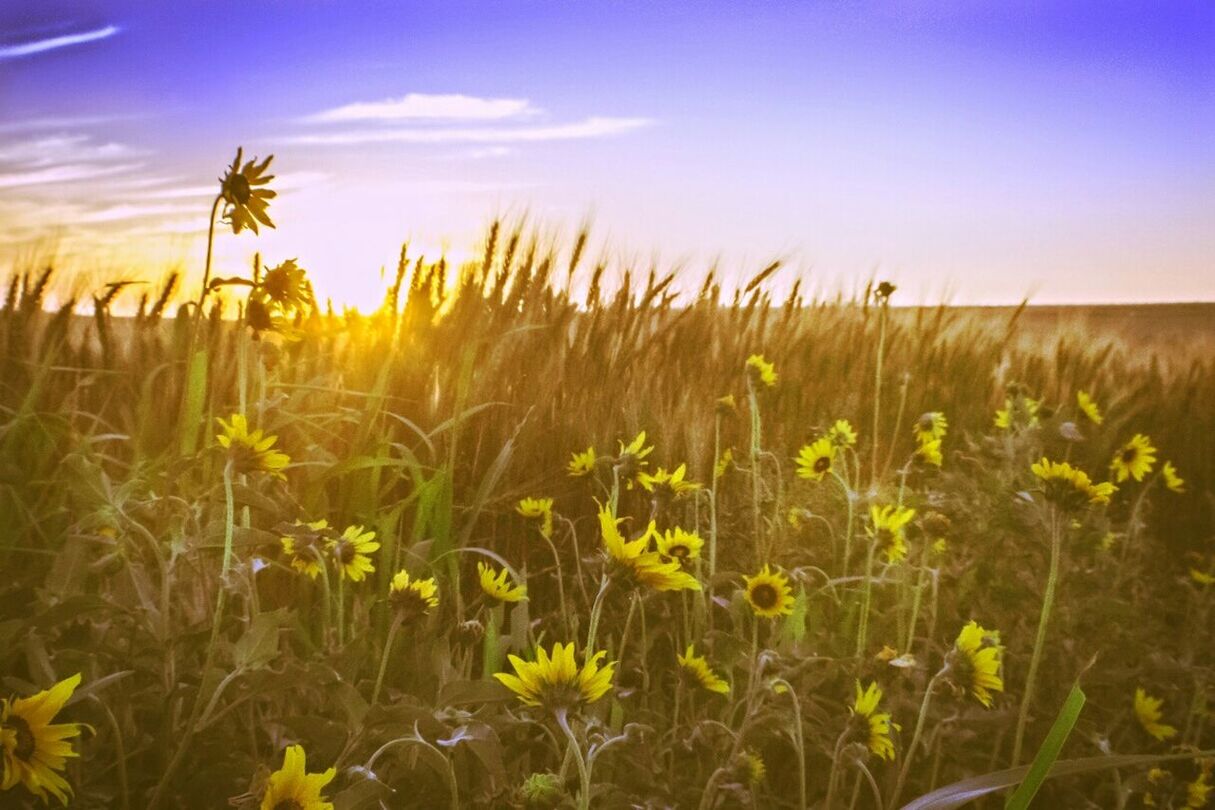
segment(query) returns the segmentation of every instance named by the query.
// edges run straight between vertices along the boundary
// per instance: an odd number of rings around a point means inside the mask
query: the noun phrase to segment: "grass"
[[[1074,328],[1026,337],[1025,311],[891,310],[873,288],[856,300],[773,299],[764,291],[771,267],[731,294],[710,274],[697,296],[675,296],[672,276],[585,264],[583,234],[563,253],[495,225],[478,262],[458,269],[405,254],[379,311],[335,314],[307,299],[280,311],[272,329],[251,330],[262,269],[200,310],[174,307],[177,279],[144,296],[129,319],[110,314],[133,290],[113,286],[94,299],[91,317],[76,317],[77,299],[46,311],[51,271],[13,277],[0,316],[0,662],[6,693],[23,697],[79,671],[84,681],[61,716],[87,725],[64,772],[79,807],[215,807],[231,798],[255,808],[289,744],[303,745],[311,771],[336,770],[324,793],[338,808],[475,806],[888,807],[971,778],[1012,786],[1005,771],[1031,761],[1078,679],[1088,700],[1066,743],[1051,735],[1056,777],[1039,786],[1041,806],[1137,806],[1148,791],[1160,806],[1181,806],[1206,772],[1194,752],[1212,749],[1212,589],[1190,574],[1210,572],[1215,441],[1215,358],[1203,349],[1146,358],[1140,345]],[[588,704],[526,708],[494,675],[567,640],[615,662],[611,689]],[[620,519],[625,540],[679,526],[706,541],[701,558],[681,565],[701,590],[663,591],[637,583],[604,550],[596,500]],[[1065,505],[1029,469],[1041,456],[1066,460],[1103,482],[1116,452],[1135,433],[1149,434],[1159,457],[1145,480],[1122,482],[1107,505]],[[366,580],[349,581],[321,542],[315,580],[292,568],[279,539],[323,518],[336,532],[362,525],[378,542]],[[216,445],[217,421],[236,412],[291,458],[281,480]],[[970,619],[995,632],[981,643],[1002,652],[990,709],[973,695],[971,660],[953,642]],[[798,476],[795,456],[843,418],[860,434],[820,480]],[[766,563],[789,585],[791,606],[774,619],[756,615],[741,588]],[[941,466],[916,462],[912,427],[926,411],[947,415]],[[897,560],[870,515],[871,504],[914,507]],[[1137,686],[1160,698],[1174,736],[1155,740],[1131,710]],[[394,573],[436,581],[439,605],[426,611],[390,595]],[[636,474],[684,465],[699,489],[684,495],[647,491]],[[497,602],[480,588],[478,561],[527,586],[526,601]],[[725,695],[705,690],[676,663],[689,644],[730,687]],[[992,425],[1007,400],[1041,402],[1035,425],[1017,415],[1007,431]],[[553,530],[515,510],[523,497],[552,497]],[[893,762],[870,745],[871,717],[890,713]],[[881,703],[868,716],[852,709],[857,684],[878,683]],[[593,445],[601,459],[585,477],[566,474],[571,454]],[[1076,391],[1091,392],[1106,414],[1099,427],[1076,412]],[[768,387],[745,364],[753,353],[771,360],[780,379]],[[1167,490],[1159,474],[1165,458],[1185,477],[1185,493]],[[619,453],[641,430],[653,454]],[[718,478],[713,465],[728,447],[734,460]],[[1031,658],[1039,663],[1030,700],[1024,700]],[[1051,570],[1052,608],[1042,611]],[[4,799],[30,796],[19,784]]]

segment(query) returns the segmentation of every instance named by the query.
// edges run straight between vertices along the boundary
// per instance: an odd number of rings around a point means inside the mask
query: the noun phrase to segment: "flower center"
[[[1124,464],[1130,464],[1134,462],[1138,454],[1136,448],[1125,448],[1121,454],[1121,459]]]
[[[228,191],[231,197],[237,204],[244,205],[250,201],[251,195],[251,187],[246,177],[243,174],[237,173],[231,176],[228,180]]]
[[[16,742],[13,754],[18,759],[26,762],[30,762],[36,750],[36,739],[27,721],[18,715],[12,715],[5,725],[15,733]]]
[[[821,474],[827,472],[831,466],[831,458],[824,456],[817,459],[814,464],[814,472]]]
[[[681,559],[686,558],[690,553],[690,548],[685,545],[673,545],[668,550],[670,556]]]
[[[273,807],[272,810],[304,810],[303,805],[297,800],[293,798],[289,798],[278,801]]]
[[[355,558],[357,551],[355,547],[351,542],[343,541],[338,543],[335,549],[335,555],[341,564],[346,565],[350,564]]]
[[[774,586],[766,583],[762,583],[754,586],[751,591],[751,599],[754,604],[762,609],[771,609],[777,604],[778,594]]]

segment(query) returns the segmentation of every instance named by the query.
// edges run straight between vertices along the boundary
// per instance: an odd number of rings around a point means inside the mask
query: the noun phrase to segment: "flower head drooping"
[[[917,513],[912,508],[893,505],[879,506],[875,504],[870,506],[870,521],[869,534],[890,563],[896,563],[907,557],[906,534],[906,527]]]
[[[914,453],[914,459],[918,462],[925,465],[937,467],[941,467],[943,462],[942,445],[942,439],[929,439],[918,442],[917,447]]]
[[[264,472],[274,477],[285,479],[283,471],[290,462],[290,458],[285,454],[273,449],[278,436],[265,436],[263,430],[259,428],[250,432],[245,415],[237,413],[230,416],[227,421],[217,417],[222,432],[216,435],[217,443],[227,451],[235,472],[240,473]]]
[[[515,603],[527,599],[527,585],[514,585],[509,579],[509,573],[505,568],[500,571],[495,571],[493,567],[483,562],[478,562],[477,566],[480,585],[483,591],[490,597],[498,601]]]
[[[1213,767],[1212,760],[1208,759],[1203,762],[1200,773],[1195,780],[1186,784],[1186,808],[1203,808],[1207,807],[1210,796],[1215,787],[1210,780]]]
[[[267,303],[275,307],[285,314],[299,310],[312,300],[312,291],[305,270],[297,265],[297,259],[289,259],[267,270],[257,287],[258,292],[263,296]]]
[[[1005,407],[997,411],[994,422],[996,428],[1004,430],[1022,430],[1036,428],[1039,424],[1039,412],[1041,408],[1041,401],[1028,397],[1019,385],[1014,387],[1005,401]]]
[[[380,548],[380,544],[375,541],[375,532],[367,531],[359,524],[347,528],[339,538],[328,540],[328,548],[332,555],[341,577],[356,582],[362,581],[367,573],[376,571],[369,555]]]
[[[923,413],[913,426],[913,435],[919,444],[934,440],[942,440],[946,434],[948,422],[944,413],[936,411]]]
[[[540,531],[543,537],[551,539],[553,532],[553,498],[532,498],[520,499],[516,507],[517,513],[526,518],[540,520]]]
[[[827,431],[827,438],[838,448],[852,447],[857,443],[857,435],[853,427],[849,421],[844,419],[840,419],[835,421],[831,428]]]
[[[327,541],[334,539],[327,520],[322,520],[306,523],[297,520],[293,525],[284,528],[280,540],[281,548],[293,569],[314,579],[321,573],[322,550]]]
[[[336,777],[336,770],[332,767],[322,773],[307,774],[306,769],[306,756],[302,746],[292,745],[285,750],[282,768],[270,775],[260,806],[261,810],[333,810],[333,804],[325,800],[321,792]]]
[[[871,682],[867,689],[862,687],[859,679],[856,683],[856,696],[851,708],[853,715],[864,723],[863,734],[867,747],[871,753],[884,760],[893,760],[895,755],[894,745],[891,736],[891,713],[877,711],[883,693],[876,682]]]
[[[972,620],[963,627],[947,660],[951,680],[962,689],[969,692],[985,707],[991,708],[993,699],[992,692],[1003,692],[1004,683],[1000,673],[1004,649],[997,631],[987,630]]]
[[[573,643],[553,645],[551,656],[543,647],[536,648],[536,661],[529,662],[513,654],[508,657],[516,674],[496,673],[495,678],[517,695],[524,704],[556,711],[599,700],[610,689],[615,663],[610,663],[601,668],[598,663],[607,655],[604,651],[597,652],[587,658],[580,669],[576,664]]]
[[[759,572],[752,576],[744,576],[746,600],[756,615],[765,618],[775,618],[792,613],[795,602],[788,580],[782,572],[770,570],[770,565],[766,564]]]
[[[1181,494],[1185,492],[1185,481],[1179,475],[1175,467],[1171,461],[1165,461],[1161,472],[1166,488],[1175,493]]]
[[[1177,735],[1177,729],[1173,726],[1161,723],[1163,699],[1150,696],[1143,687],[1138,687],[1135,692],[1133,705],[1136,718],[1144,731],[1158,741],[1164,741]]]
[[[1132,477],[1137,483],[1151,472],[1156,460],[1156,448],[1152,446],[1150,439],[1146,435],[1136,434],[1117,452],[1111,462],[1110,467],[1114,474],[1117,482],[1121,483]]]
[[[684,655],[677,655],[677,661],[683,672],[687,674],[696,685],[708,691],[724,695],[730,692],[729,684],[714,672],[705,658],[695,654],[693,645],[689,644]]]
[[[1078,391],[1076,396],[1077,398],[1077,405],[1081,413],[1093,424],[1100,426],[1103,422],[1103,416],[1098,405],[1092,397],[1085,391]]]
[[[1110,482],[1094,483],[1084,471],[1073,467],[1068,462],[1053,462],[1044,457],[1041,460],[1031,465],[1031,471],[1042,482],[1043,492],[1047,500],[1067,509],[1076,509],[1088,505],[1108,505],[1111,495],[1118,489]]]
[[[683,570],[678,560],[665,560],[660,553],[649,548],[651,538],[659,536],[655,525],[652,521],[644,535],[632,541],[626,541],[619,528],[620,520],[613,517],[609,508],[600,506],[599,517],[602,539],[608,555],[636,585],[653,588],[660,591],[689,590],[702,590],[698,579]]]
[[[658,553],[662,556],[680,561],[692,560],[698,558],[705,542],[698,534],[676,527],[656,536]]]
[[[653,493],[660,502],[667,502],[673,499],[690,493],[700,489],[701,484],[685,480],[686,472],[686,464],[680,464],[672,473],[660,467],[652,474],[642,471],[637,475],[637,481],[647,491]]]
[[[439,604],[438,588],[434,577],[424,579],[411,577],[407,570],[403,569],[394,574],[390,584],[389,602],[396,614],[406,620],[427,614]]]
[[[643,430],[627,445],[619,441],[620,450],[616,462],[616,467],[622,480],[631,488],[647,465],[646,459],[653,451],[653,446],[646,446],[646,432]]]
[[[732,465],[734,461],[732,448],[726,448],[720,457],[716,462],[714,466],[714,480],[723,478]]]
[[[825,475],[831,472],[837,450],[836,446],[829,437],[823,437],[810,444],[802,447],[796,460],[798,476],[810,480],[821,481]]]
[[[277,196],[275,191],[263,187],[275,178],[265,173],[273,159],[273,154],[259,164],[253,159],[242,165],[243,150],[238,148],[235,159],[221,181],[221,196],[224,202],[223,219],[231,225],[234,235],[247,228],[258,234],[258,223],[275,228],[266,211],[270,200]]]
[[[66,759],[79,756],[72,748],[70,740],[80,735],[81,725],[74,723],[51,723],[81,682],[81,674],[76,674],[39,693],[26,698],[0,699],[0,761],[3,767],[0,777],[0,790],[7,791],[20,784],[45,804],[51,795],[66,806],[73,791],[68,782],[60,775],[65,769]]]
[[[746,361],[746,369],[751,378],[768,387],[774,387],[779,379],[773,363],[767,361],[762,354],[751,354]]]
[[[757,787],[766,779],[766,767],[762,756],[758,753],[752,750],[747,750],[742,753],[742,762],[746,780],[751,787]]]
[[[570,476],[575,477],[581,477],[589,475],[593,472],[597,459],[596,452],[593,446],[583,451],[573,453],[570,460],[567,465],[567,470]]]

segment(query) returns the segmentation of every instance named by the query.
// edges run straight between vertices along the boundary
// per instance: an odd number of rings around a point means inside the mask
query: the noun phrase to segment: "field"
[[[179,306],[175,277],[155,292],[118,288],[47,311],[52,272],[13,277],[0,317],[0,664],[3,681],[4,806],[35,806],[37,794],[88,808],[297,808],[336,807],[951,807],[968,797],[984,806],[1049,807],[1202,807],[1215,777],[1214,652],[1215,368],[1210,307],[1067,310],[897,309],[899,291],[875,284],[855,300],[771,299],[766,272],[727,292],[710,276],[698,296],[671,294],[673,277],[594,265],[575,239],[567,251],[539,248],[526,233],[494,228],[480,261],[458,269],[404,254],[382,309],[367,315],[318,308],[302,271],[283,265],[220,281],[199,307]],[[23,699],[80,674],[34,703]]]

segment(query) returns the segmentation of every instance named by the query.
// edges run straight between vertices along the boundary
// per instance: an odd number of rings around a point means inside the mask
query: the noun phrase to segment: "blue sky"
[[[151,277],[170,265],[197,271],[212,186],[239,143],[251,154],[275,153],[281,195],[271,211],[279,227],[262,237],[221,235],[217,255],[226,270],[239,270],[257,249],[271,262],[296,256],[335,301],[370,305],[381,295],[380,266],[393,264],[402,240],[431,255],[469,256],[493,215],[525,215],[547,232],[565,236],[589,217],[598,249],[622,265],[686,264],[691,287],[711,262],[740,279],[779,257],[789,262],[778,283],[802,275],[812,288],[849,290],[875,273],[898,280],[908,300],[1009,303],[1029,293],[1036,302],[1215,300],[1215,5],[1193,3],[866,3],[212,2],[44,2],[0,10],[0,270],[46,258],[103,277],[135,272]]]

